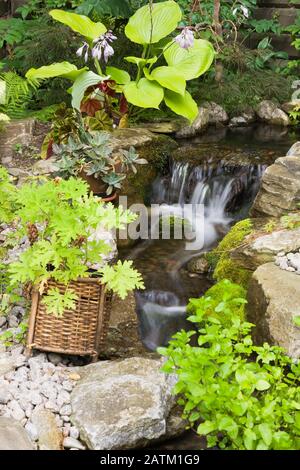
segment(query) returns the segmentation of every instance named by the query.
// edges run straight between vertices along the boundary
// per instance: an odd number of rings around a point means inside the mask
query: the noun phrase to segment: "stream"
[[[258,191],[261,179],[265,170],[276,158],[285,155],[296,137],[284,129],[261,126],[236,130],[221,129],[213,129],[204,135],[192,139],[179,141],[180,147],[169,158],[168,170],[153,181],[149,204],[164,204],[164,210],[172,209],[181,219],[183,204],[202,204],[204,208],[204,220],[198,230],[202,230],[204,243],[198,249],[188,250],[185,240],[173,239],[141,240],[132,248],[121,250],[122,259],[131,259],[138,270],[142,273],[146,287],[145,291],[135,292],[141,339],[147,349],[153,351],[159,346],[166,345],[173,334],[180,329],[189,327],[186,317],[186,308],[189,298],[201,296],[213,284],[210,274],[197,274],[187,271],[187,264],[191,259],[211,250],[226,233],[235,222],[247,217],[251,205]],[[192,219],[186,212],[184,216],[188,223],[192,223]]]

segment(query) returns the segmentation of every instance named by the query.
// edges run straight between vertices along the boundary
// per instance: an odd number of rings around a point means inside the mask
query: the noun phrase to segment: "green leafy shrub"
[[[229,302],[221,300],[212,312],[210,301],[206,310],[205,301],[200,308],[191,307],[194,314],[188,319],[197,326],[197,331],[181,331],[174,336],[167,348],[159,348],[159,352],[168,358],[162,369],[167,373],[176,373],[178,380],[173,393],[179,395],[178,402],[183,408],[183,417],[188,420],[189,426],[202,436],[206,436],[208,448],[218,445],[222,449],[245,450],[300,450],[300,364],[289,358],[280,347],[270,347],[266,342],[263,346],[254,346],[250,334],[253,325],[243,321],[234,311],[236,305],[245,303],[245,299],[237,297]],[[230,284],[222,284],[224,298],[235,288]],[[193,336],[197,336],[197,346],[191,346],[190,341]]]
[[[188,312],[193,316],[200,314],[204,314],[204,319],[208,316],[220,319],[225,325],[230,324],[232,315],[239,317],[242,321],[244,318],[244,313],[246,290],[239,285],[233,283],[226,279],[224,279],[213,286],[207,291],[203,297],[190,299],[188,306]]]
[[[79,179],[71,178],[67,181],[61,180],[46,181],[44,185],[36,181],[24,185],[16,190],[14,197],[16,208],[14,212],[15,223],[18,228],[12,235],[15,244],[21,241],[26,236],[30,245],[22,252],[17,260],[9,265],[9,279],[11,288],[26,284],[30,284],[42,292],[46,290],[47,282],[50,278],[67,285],[68,295],[62,296],[50,288],[44,298],[48,311],[57,315],[61,314],[66,306],[74,305],[74,293],[68,287],[69,283],[76,280],[80,277],[88,277],[92,275],[89,268],[93,267],[93,276],[102,276],[104,280],[112,290],[124,298],[129,290],[136,288],[143,288],[143,284],[140,274],[132,268],[132,262],[128,261],[109,266],[103,262],[103,257],[111,251],[111,247],[96,235],[99,226],[109,230],[123,228],[128,223],[135,219],[134,215],[120,208],[114,208],[112,204],[104,205],[102,201],[92,195],[88,195],[88,188],[86,183]],[[11,201],[9,191],[7,205]],[[4,197],[8,194],[5,190]]]
[[[15,203],[16,187],[10,182],[10,178],[6,169],[0,166],[0,202],[1,200],[0,209],[0,223],[7,223],[11,221],[14,217]]]

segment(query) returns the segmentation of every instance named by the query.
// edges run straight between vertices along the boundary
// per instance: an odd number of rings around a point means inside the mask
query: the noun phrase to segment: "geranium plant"
[[[127,71],[114,67],[108,66],[107,62],[114,52],[113,44],[117,37],[100,22],[95,23],[85,16],[60,10],[53,10],[49,13],[54,19],[68,26],[75,32],[80,34],[84,39],[77,52],[86,60],[90,57],[94,60],[95,72],[85,67],[79,70],[76,66],[68,62],[64,62],[29,70],[26,75],[28,79],[37,81],[59,76],[72,80],[72,106],[78,110],[85,110],[94,106],[94,111],[105,109],[120,118],[125,114],[132,112],[134,108],[158,108],[163,101],[174,112],[192,121],[196,118],[198,111],[197,104],[186,89],[187,81],[197,78],[208,70],[214,58],[214,49],[208,41],[195,38],[191,29],[185,28],[178,34],[174,34],[183,16],[178,4],[172,0],[156,3],[151,2],[136,11],[125,28],[125,34],[133,42],[141,46],[141,57],[125,57],[124,60],[137,66],[134,79]],[[114,105],[117,100],[118,108]]]
[[[18,228],[12,235],[14,245],[26,237],[28,244],[17,260],[9,265],[9,277],[11,286],[30,285],[42,293],[46,292],[43,299],[49,313],[61,315],[66,308],[72,309],[76,300],[76,295],[68,285],[79,278],[94,276],[101,276],[103,282],[123,299],[129,291],[135,288],[144,288],[141,276],[132,266],[132,261],[119,261],[113,265],[108,265],[104,257],[110,253],[111,249],[110,245],[97,236],[97,229],[102,228],[109,230],[114,229],[121,229],[136,217],[132,214],[119,208],[114,208],[112,204],[105,205],[93,196],[88,194],[88,188],[86,183],[80,179],[72,178],[66,181],[59,179],[48,181],[42,184],[36,181],[24,185],[16,191],[15,196],[16,209],[14,213],[15,224]],[[65,284],[67,288],[64,295],[54,288],[46,290],[49,279]]]

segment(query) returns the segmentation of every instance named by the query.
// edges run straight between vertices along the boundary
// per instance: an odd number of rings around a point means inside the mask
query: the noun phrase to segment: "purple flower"
[[[86,63],[88,59],[89,46],[85,41],[82,46],[76,51],[76,54],[78,57],[82,57],[84,54],[84,59]]]
[[[175,41],[180,47],[184,49],[188,49],[194,45],[194,34],[191,30],[186,27],[187,28],[184,28],[180,34],[175,37]]]
[[[117,39],[117,37],[113,35],[111,31],[108,31],[108,32],[95,39],[93,42],[94,46],[92,50],[92,54],[93,58],[96,58],[101,61],[102,55],[106,63],[110,57],[114,55],[114,50],[110,44],[112,42]]]

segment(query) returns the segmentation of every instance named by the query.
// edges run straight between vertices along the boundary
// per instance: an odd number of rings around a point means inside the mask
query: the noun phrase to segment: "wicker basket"
[[[67,287],[75,291],[78,297],[75,310],[66,310],[61,318],[47,313],[45,307],[41,301],[41,297],[37,291],[33,292],[32,297],[32,303],[27,340],[27,354],[29,357],[33,349],[37,349],[50,352],[62,353],[72,355],[91,356],[96,360],[99,353],[103,347],[107,331],[110,314],[111,298],[111,294],[107,292],[105,287],[99,279],[91,278],[81,278],[76,281],[70,283]],[[58,288],[62,294],[66,291],[66,286],[50,279],[48,283],[48,288]]]

